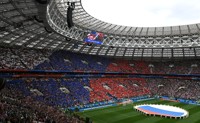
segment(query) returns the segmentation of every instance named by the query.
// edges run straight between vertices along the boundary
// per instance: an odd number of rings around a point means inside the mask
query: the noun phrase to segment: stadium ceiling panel
[[[19,46],[23,48],[53,49],[63,49],[81,53],[111,57],[128,58],[154,57],[158,58],[185,57],[195,57],[200,56],[199,48],[200,44],[200,24],[183,25],[164,27],[134,27],[117,25],[104,22],[93,17],[88,13],[85,10],[82,5],[81,0],[49,0],[47,5],[42,5],[36,2],[36,0],[1,0],[0,5],[0,45],[6,47]],[[91,31],[96,31],[104,34],[103,45],[95,45],[89,46],[83,42],[84,37]],[[75,8],[73,12],[73,19],[74,26],[69,29],[67,22],[67,14],[68,2],[75,2]]]

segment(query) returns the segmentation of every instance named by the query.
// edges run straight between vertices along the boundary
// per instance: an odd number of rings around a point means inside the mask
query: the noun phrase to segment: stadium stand
[[[138,96],[147,95],[148,95],[148,89],[144,87],[146,87],[146,81],[143,79],[135,79],[115,78],[111,79],[105,78],[101,78],[97,79],[94,79],[90,81],[91,85],[91,88],[96,92],[93,92],[90,96],[91,96],[91,100],[101,101],[106,100],[113,99],[129,98]],[[98,94],[99,94],[99,96],[95,96]],[[94,94],[93,93],[96,93],[96,95]]]
[[[198,81],[173,79],[156,79],[134,78],[88,78],[86,77],[82,78],[44,78],[38,79],[34,78],[26,79],[9,79],[1,93],[1,112],[7,112],[7,114],[1,115],[1,121],[9,120],[10,121],[23,121],[21,122],[38,121],[45,122],[47,119],[55,122],[64,122],[68,120],[82,122],[83,120],[76,116],[69,117],[68,115],[63,114],[61,110],[71,107],[83,107],[89,104],[95,104],[99,105],[103,102],[116,101],[127,98],[131,98],[148,95],[168,96],[176,98],[177,97],[185,99],[199,100],[200,95],[198,94],[200,85]],[[111,72],[122,72],[143,73],[147,74],[151,73],[158,74],[162,73],[165,74],[193,74],[200,73],[199,68],[199,61],[187,62],[189,61],[160,62],[154,61],[156,62],[125,60],[121,60],[98,57],[73,53],[62,50],[55,51],[47,50],[33,50],[21,49],[1,48],[0,58],[1,64],[1,69],[47,70],[61,70],[78,72],[76,71]],[[52,115],[52,112],[55,112],[59,115]],[[43,112],[45,108],[47,111]],[[162,65],[162,69],[160,69]]]
[[[183,61],[172,61],[174,62],[169,61],[165,61],[161,62],[155,61],[152,62],[144,61],[118,60],[112,60],[108,58],[93,56],[85,55],[81,54],[71,53],[67,51],[61,50],[57,51],[45,50],[34,50],[3,48],[1,46],[1,54],[0,58],[1,62],[1,69],[27,69],[50,70],[55,70],[78,71],[94,71],[121,72],[147,73],[151,73],[160,74],[158,73],[168,74],[172,73],[179,74],[191,74],[200,73],[199,69],[200,65],[198,60],[193,60],[192,62],[187,60]]]
[[[83,122],[83,120],[79,118],[73,117],[71,117],[63,113],[63,111],[59,110],[58,111],[58,107],[54,107],[47,105],[41,101],[37,101],[31,98],[33,97],[27,95],[31,92],[27,90],[21,80],[15,80],[7,84],[0,94],[0,112],[1,110],[0,121],[2,122],[21,123],[21,122],[25,123],[38,122],[48,122],[55,123],[57,122],[62,123],[66,123]]]
[[[174,98],[178,98],[194,100],[199,100],[200,94],[198,93],[200,90],[199,85],[200,87],[200,85],[199,81],[193,80],[188,80],[170,79],[148,79],[148,88],[150,91],[152,95],[165,96],[171,97]]]

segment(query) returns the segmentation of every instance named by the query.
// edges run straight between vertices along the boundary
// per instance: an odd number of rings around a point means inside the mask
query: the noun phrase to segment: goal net
[[[132,104],[134,102],[132,100],[128,99],[129,100],[124,100],[122,103],[123,106],[126,106],[128,104]]]

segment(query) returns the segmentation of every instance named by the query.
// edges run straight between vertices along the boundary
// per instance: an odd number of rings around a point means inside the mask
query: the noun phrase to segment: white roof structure
[[[130,58],[168,58],[195,58],[200,56],[200,23],[188,25],[161,27],[133,27],[117,25],[104,22],[93,17],[85,11],[80,0],[51,0],[46,4],[40,4],[33,0],[1,0],[0,5],[0,46],[17,46],[25,48],[48,49],[64,49],[74,52],[111,57]],[[89,46],[83,42],[83,38],[92,30],[104,33],[105,35],[102,45],[95,45]],[[75,9],[73,12],[73,19],[74,25],[72,28],[68,28],[66,15],[68,6],[66,2],[75,2]]]

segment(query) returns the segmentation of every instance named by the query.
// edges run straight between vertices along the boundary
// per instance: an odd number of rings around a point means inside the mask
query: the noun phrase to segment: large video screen
[[[92,31],[88,34],[87,35],[85,39],[84,37],[84,42],[87,43],[100,44],[104,43],[103,42],[104,35],[105,34],[94,31]]]

